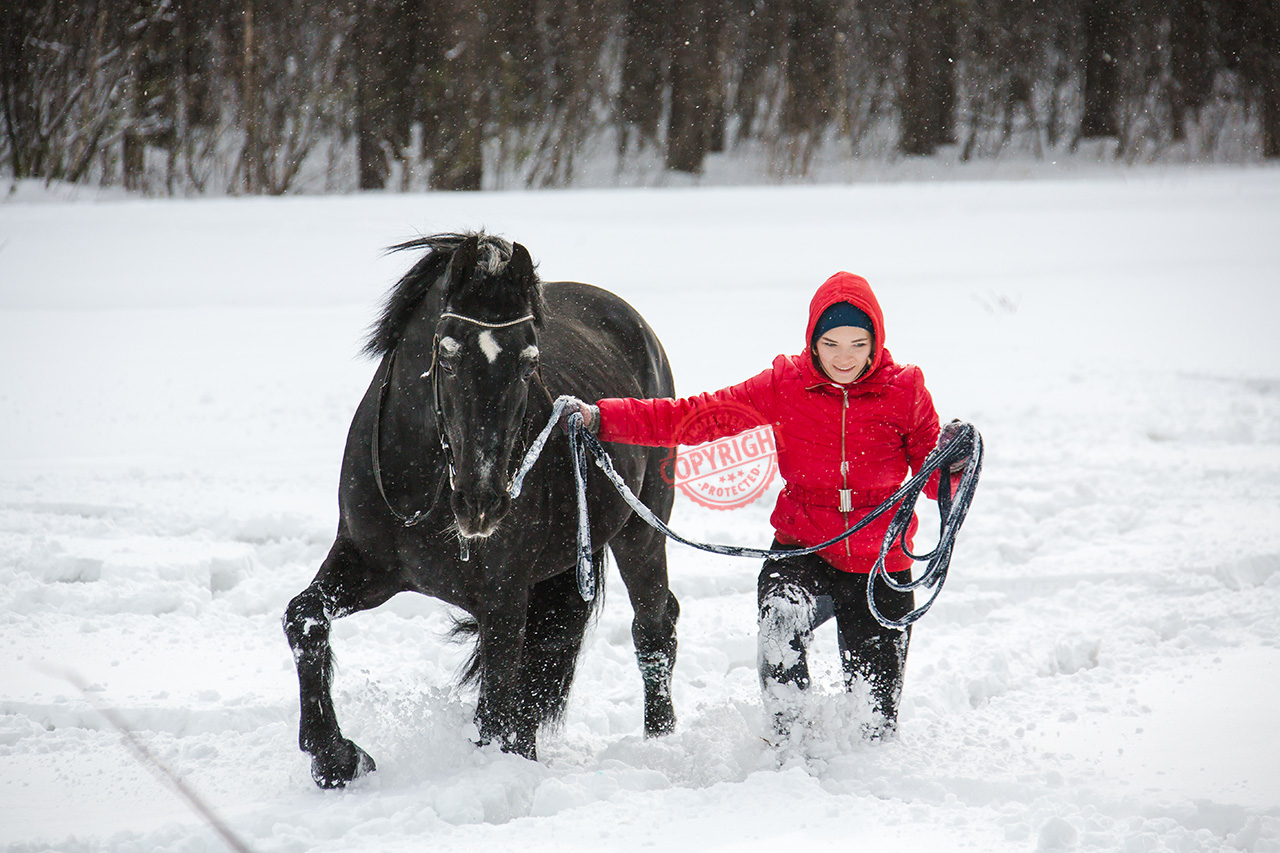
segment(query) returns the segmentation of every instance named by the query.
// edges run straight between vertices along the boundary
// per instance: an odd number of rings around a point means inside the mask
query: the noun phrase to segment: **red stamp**
[[[729,510],[746,506],[762,496],[777,473],[777,449],[772,428],[767,425],[753,427],[734,435],[694,446],[682,447],[671,464],[671,482],[696,503],[714,510]],[[721,421],[734,414],[721,406],[717,412],[703,414],[707,419]]]

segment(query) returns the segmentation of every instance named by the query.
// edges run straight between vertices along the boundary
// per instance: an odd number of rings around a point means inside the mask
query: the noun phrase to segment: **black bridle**
[[[440,337],[438,328],[433,341],[431,365],[428,370],[433,385],[433,398],[438,436],[448,466],[450,487],[454,488],[456,477],[456,471],[452,449],[449,443],[445,428],[443,408],[440,392],[440,386],[435,371],[438,360],[438,352]],[[487,329],[507,328],[526,322],[534,321],[534,316],[531,312],[510,321],[494,322],[483,321],[469,316],[449,311],[441,313],[440,321],[449,318],[459,320]]]
[[[384,503],[395,518],[405,527],[412,527],[423,521],[439,500],[443,490],[443,478],[438,481],[434,496],[425,509],[416,510],[409,516],[394,507],[385,491],[380,462],[380,422],[398,349],[393,350],[381,383],[374,418],[371,442],[371,459],[375,483]],[[441,337],[438,326],[432,342],[431,362],[423,378],[430,377],[435,422],[438,438],[447,468],[449,486],[451,490],[456,486],[456,470],[453,453],[447,434],[437,370]],[[440,316],[440,322],[447,318],[459,320],[487,329],[505,328],[536,320],[532,312],[509,321],[491,322],[445,310]],[[461,560],[469,560],[469,548],[465,537],[459,537]],[[537,382],[549,396],[538,372],[536,376]],[[513,453],[512,457],[519,465],[520,455]],[[507,482],[512,480],[512,472],[508,472]]]

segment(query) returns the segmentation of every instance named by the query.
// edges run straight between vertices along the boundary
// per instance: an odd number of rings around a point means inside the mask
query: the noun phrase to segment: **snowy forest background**
[[[1280,4],[1272,0],[707,0],[351,0],[341,3],[285,0],[6,0],[0,11],[0,176],[109,185],[156,195],[244,194],[651,184],[705,174],[713,158],[750,164],[757,180],[813,180],[824,164],[893,163],[920,156],[953,163],[1012,157],[1048,163],[1075,156],[1122,162],[1252,162],[1280,158]]]

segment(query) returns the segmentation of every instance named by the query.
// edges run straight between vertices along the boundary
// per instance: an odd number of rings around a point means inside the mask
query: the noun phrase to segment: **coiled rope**
[[[867,600],[871,613],[882,626],[901,630],[919,619],[931,608],[945,581],[956,537],[967,514],[982,468],[983,446],[981,435],[972,424],[961,423],[956,438],[930,454],[915,475],[853,526],[826,542],[800,549],[775,550],[697,542],[675,532],[636,497],[618,473],[600,440],[586,428],[580,413],[572,411],[566,423],[573,462],[578,514],[576,580],[582,599],[589,601],[595,596],[594,572],[585,485],[588,452],[631,509],[649,524],[669,538],[696,549],[728,556],[773,559],[814,553],[845,540],[897,506],[867,583]],[[938,542],[933,550],[920,556],[912,553],[905,542],[919,497],[933,471],[940,471],[939,496],[940,529]],[[877,576],[892,589],[902,592],[924,588],[932,590],[927,600],[898,621],[884,616],[875,603],[874,589]],[[531,444],[508,490],[512,500],[520,496],[524,479],[537,460],[571,397],[557,398],[547,424]],[[920,578],[901,584],[892,579],[886,568],[886,558],[896,543],[912,561],[928,563]],[[953,496],[951,465],[968,456]]]

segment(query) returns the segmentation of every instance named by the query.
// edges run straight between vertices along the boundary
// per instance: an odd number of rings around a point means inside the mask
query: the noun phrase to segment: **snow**
[[[126,748],[96,707],[116,711],[153,755],[194,789],[255,850],[844,850],[1280,851],[1280,401],[1280,170],[1225,168],[1120,172],[1052,179],[814,186],[160,201],[51,199],[27,187],[0,206],[0,844],[11,850],[217,850],[223,842]],[[637,305],[664,340],[684,394],[736,382],[800,346],[807,299],[825,276],[842,267],[866,275],[882,298],[894,357],[923,366],[941,415],[975,422],[988,447],[984,473],[943,593],[913,635],[898,739],[869,745],[856,734],[866,708],[841,692],[832,626],[816,632],[807,737],[779,752],[766,744],[755,669],[755,563],[669,546],[672,585],[682,605],[674,735],[646,742],[626,597],[616,572],[587,643],[564,728],[544,734],[539,764],[471,746],[473,696],[453,686],[466,649],[444,641],[451,615],[442,604],[412,595],[334,623],[336,702],[344,731],[376,757],[379,771],[342,792],[316,790],[297,742],[297,682],[278,618],[326,553],[336,521],[337,470],[348,421],[375,368],[358,351],[382,293],[413,258],[380,250],[417,234],[482,227],[525,243],[546,277],[604,284]],[[695,539],[765,546],[774,487],[760,503],[716,513],[679,498],[672,526]],[[83,695],[59,674],[70,669],[90,685]]]

